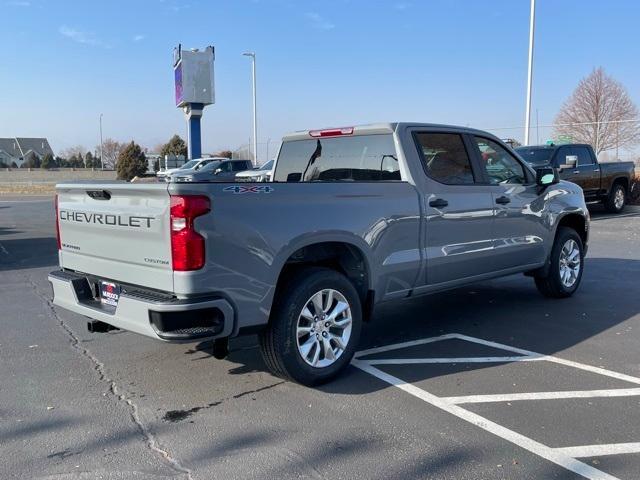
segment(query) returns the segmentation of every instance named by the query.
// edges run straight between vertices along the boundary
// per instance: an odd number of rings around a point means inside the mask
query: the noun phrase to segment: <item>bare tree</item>
[[[72,146],[65,149],[60,152],[60,155],[62,158],[69,159],[72,157],[79,157],[83,156],[86,151],[86,147],[79,145],[75,145],[77,146]]]
[[[626,120],[638,119],[638,110],[623,85],[604,72],[603,67],[592,70],[590,75],[582,79],[570,98],[564,103],[555,119],[556,126],[556,134],[569,136],[576,142],[591,144],[598,154],[609,149],[630,147],[640,142],[640,121],[632,122],[620,122]]]
[[[118,157],[120,153],[127,145],[110,138],[108,138],[103,141],[102,147],[103,161],[104,168],[109,169],[115,169]],[[100,145],[97,146],[98,151],[100,151]]]

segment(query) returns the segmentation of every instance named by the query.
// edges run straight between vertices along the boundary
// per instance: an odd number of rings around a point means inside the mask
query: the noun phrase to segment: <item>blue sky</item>
[[[250,49],[258,54],[259,142],[271,139],[272,152],[282,134],[292,130],[396,120],[462,124],[483,128],[524,124],[529,0],[323,0],[244,0],[226,1],[168,0],[92,1],[0,0],[0,66],[0,136],[47,136],[56,151],[79,143],[91,149],[99,142],[98,117],[103,112],[104,136],[126,141],[133,139],[151,149],[175,133],[185,134],[184,116],[173,104],[172,49],[180,42],[186,48],[216,45],[216,104],[206,108],[203,120],[203,151],[233,148],[247,142],[251,133],[251,93],[250,60],[240,54]],[[640,2],[633,0],[538,0],[533,107],[539,110],[540,124],[551,123],[561,103],[570,95],[580,78],[599,65],[624,84],[636,103],[640,105]],[[522,137],[522,131],[513,130],[500,135]]]

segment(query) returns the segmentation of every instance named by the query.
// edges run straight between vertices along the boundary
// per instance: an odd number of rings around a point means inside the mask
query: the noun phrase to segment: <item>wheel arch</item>
[[[281,256],[277,270],[278,274],[275,284],[274,301],[290,277],[304,267],[319,266],[333,269],[345,275],[355,287],[359,295],[363,311],[363,319],[368,320],[372,313],[375,296],[373,285],[374,272],[372,272],[368,246],[361,239],[347,238],[340,236],[316,236],[295,243]]]

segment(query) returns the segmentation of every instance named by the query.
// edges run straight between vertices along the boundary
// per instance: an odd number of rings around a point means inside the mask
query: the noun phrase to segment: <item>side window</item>
[[[245,162],[231,162],[233,172],[234,171],[242,171],[246,170],[246,167]]]
[[[489,139],[475,136],[474,139],[478,147],[480,154],[482,167],[486,173],[491,184],[527,184],[527,177],[523,165],[501,145]]]
[[[593,159],[587,147],[581,146],[577,146],[572,148],[573,154],[577,156],[577,166],[584,166],[593,165],[594,163]]]
[[[232,169],[232,162],[223,162],[219,167],[222,171],[223,172],[230,172]]]
[[[475,183],[470,160],[465,148],[463,140],[460,134],[440,133],[417,133],[416,136],[424,167],[426,172],[429,177],[441,183],[452,185],[462,185]]]

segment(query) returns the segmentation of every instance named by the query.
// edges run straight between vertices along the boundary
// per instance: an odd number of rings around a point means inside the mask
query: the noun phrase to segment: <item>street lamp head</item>
[[[241,55],[246,56],[248,56],[254,58],[255,58],[255,52],[245,52]]]

